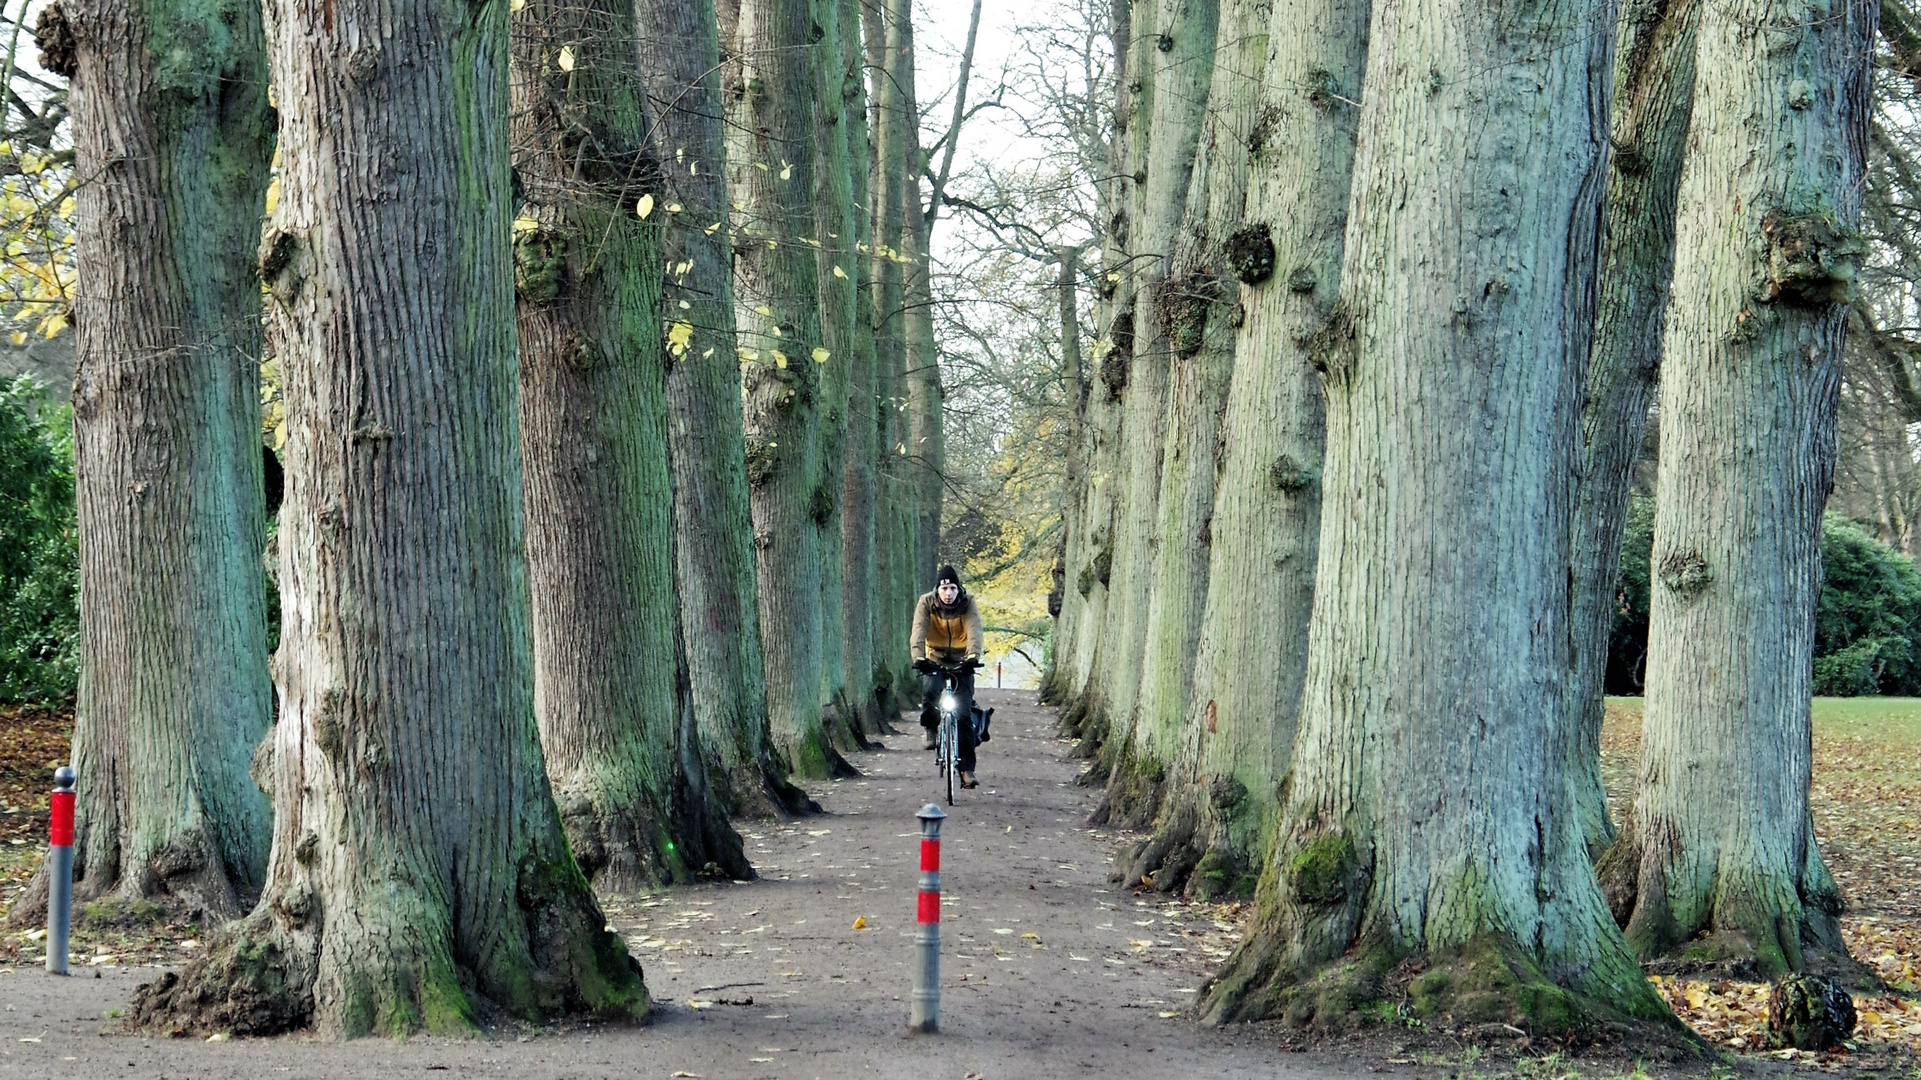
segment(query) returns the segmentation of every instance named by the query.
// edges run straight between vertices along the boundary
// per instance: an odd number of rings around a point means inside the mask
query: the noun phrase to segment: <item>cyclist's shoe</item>
[[[964,789],[973,789],[978,787],[979,783],[974,774],[967,772],[960,772],[960,786]]]

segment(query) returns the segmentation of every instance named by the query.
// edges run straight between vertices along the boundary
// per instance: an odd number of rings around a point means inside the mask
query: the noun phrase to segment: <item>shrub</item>
[[[1817,605],[1813,676],[1816,695],[1921,694],[1921,649],[1915,642],[1921,631],[1921,575],[1910,558],[1875,538],[1865,528],[1839,515],[1827,514],[1822,525],[1823,586]],[[1648,640],[1649,584],[1654,512],[1652,499],[1635,498],[1627,515],[1606,679],[1608,694],[1640,694]]]
[[[43,388],[25,376],[0,389],[0,702],[61,703],[71,699],[77,686],[78,584],[70,407],[54,404]]]

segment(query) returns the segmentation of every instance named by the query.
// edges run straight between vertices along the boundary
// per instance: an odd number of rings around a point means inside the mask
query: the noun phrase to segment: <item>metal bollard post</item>
[[[919,950],[910,1013],[910,1031],[920,1033],[937,1033],[939,1008],[940,826],[947,815],[935,803],[929,803],[916,815],[922,826],[920,876],[918,897],[916,942]]]
[[[997,661],[996,668],[996,689],[1002,688],[1002,664]]]
[[[70,912],[73,859],[75,795],[75,772],[70,766],[61,766],[55,772],[55,788],[50,797],[50,842],[48,872],[48,923],[45,966],[49,974],[65,975],[69,973]]]

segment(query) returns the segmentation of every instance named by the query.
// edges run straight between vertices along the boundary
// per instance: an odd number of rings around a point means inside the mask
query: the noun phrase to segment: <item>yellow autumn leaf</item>
[[[575,58],[571,46],[563,46],[558,55],[557,62],[560,69],[564,72],[570,72],[574,70],[575,64]]]
[[[722,223],[717,221],[705,228],[704,233],[710,236],[720,227]]]
[[[765,317],[772,317],[773,313],[770,306],[763,304],[758,305],[754,308],[755,312]]]
[[[848,279],[848,275],[838,264],[831,269],[834,276],[841,279]]]
[[[525,8],[526,0],[511,0],[510,7],[510,12],[518,12]]]
[[[679,213],[682,209],[682,205],[677,202],[666,205],[664,209],[670,213]]]
[[[515,234],[530,232],[538,228],[539,223],[533,217],[518,217],[514,222],[512,229]]]
[[[792,167],[791,163],[783,162],[783,166],[779,174],[780,179],[785,180],[791,179]]]
[[[777,368],[784,370],[788,365],[788,359],[786,355],[779,350],[770,350],[771,354],[775,360]]]
[[[689,272],[693,266],[692,260],[684,260],[676,265],[673,272],[677,275],[683,275]]]
[[[852,926],[853,931],[863,930],[867,928],[867,922],[864,915],[857,917]]]
[[[668,344],[678,351],[684,351],[690,343],[693,330],[691,323],[681,321],[673,323],[670,327],[667,337]]]
[[[50,339],[54,337],[67,326],[67,317],[64,313],[53,315],[43,321],[40,329],[44,337]]]
[[[636,213],[639,218],[644,219],[648,217],[654,209],[655,201],[651,194],[643,194],[637,202]]]
[[[812,350],[812,358],[815,362],[824,364],[830,357],[830,351],[823,347],[817,347]]]
[[[13,345],[17,347],[26,345],[28,338],[28,334],[23,331],[16,331],[10,334],[10,339]]]

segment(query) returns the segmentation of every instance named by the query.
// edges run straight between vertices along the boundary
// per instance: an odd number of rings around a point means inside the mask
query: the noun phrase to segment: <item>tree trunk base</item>
[[[863,774],[824,738],[820,740],[808,740],[789,749],[787,755],[791,775],[799,778],[822,780],[856,778]]]
[[[242,913],[259,895],[257,882],[251,889],[236,884],[209,845],[192,851],[177,843],[150,861],[144,872],[106,877],[104,887],[92,888],[86,877],[73,883],[77,920],[81,909],[93,913],[86,917],[103,920],[102,925],[120,925],[126,922],[159,922],[178,916],[197,923],[209,915],[221,923]],[[23,891],[8,911],[3,925],[12,929],[45,924],[48,898],[47,864],[44,857]],[[104,874],[95,866],[91,882],[99,882]]]
[[[830,743],[839,753],[872,752],[885,748],[870,741],[867,737],[861,717],[844,694],[839,694],[833,703],[823,709],[822,725]]]
[[[755,819],[778,818],[796,818],[822,812],[820,805],[784,775],[778,775],[772,770],[745,765],[725,772],[723,783],[730,817]]]
[[[1839,929],[1838,917],[1844,906],[1840,892],[1818,857],[1811,856],[1799,882],[1717,881],[1708,893],[1697,925],[1684,925],[1675,913],[1670,881],[1662,868],[1667,859],[1649,858],[1634,829],[1625,830],[1595,868],[1603,893],[1631,948],[1651,971],[1676,974],[1705,974],[1728,978],[1773,980],[1800,971],[1845,974],[1855,969]]]
[[[1356,943],[1333,962],[1297,969],[1286,961],[1282,935],[1255,933],[1236,952],[1223,971],[1205,984],[1196,1011],[1210,1025],[1267,1020],[1321,1032],[1345,1032],[1376,1025],[1420,1025],[1454,1031],[1501,1024],[1531,1036],[1586,1042],[1643,1039],[1667,1045],[1701,1046],[1641,982],[1615,1000],[1603,1000],[1574,991],[1549,979],[1523,949],[1494,934],[1480,934],[1461,947],[1438,953],[1399,954],[1387,945]]]
[[[620,892],[634,892],[690,882],[700,877],[746,880],[754,876],[738,835],[728,825],[724,809],[696,792],[683,775],[676,785],[671,807],[661,810],[635,803],[624,811],[605,807],[586,797],[559,795],[563,824],[578,865],[595,887]]]
[[[1131,747],[1123,747],[1110,769],[1102,802],[1090,818],[1090,824],[1137,830],[1151,828],[1160,809],[1164,789],[1165,771],[1161,763],[1143,760],[1134,753]]]
[[[496,1011],[536,1022],[564,1015],[588,1015],[606,1020],[645,1021],[651,1004],[639,965],[605,924],[584,879],[570,866],[523,866],[516,881],[517,910],[504,914],[494,934],[483,928],[455,928],[449,911],[410,887],[370,888],[324,914],[314,891],[302,881],[269,894],[251,914],[222,933],[205,956],[135,992],[128,1025],[169,1036],[223,1032],[261,1037],[311,1027],[328,1036],[466,1034]],[[462,941],[484,942],[485,954],[469,958],[456,955]]]
[[[1123,859],[1124,869],[1112,878],[1128,888],[1145,887],[1164,894],[1181,893],[1186,898],[1208,902],[1252,897],[1257,877],[1244,858],[1218,842],[1189,793],[1184,791],[1170,797],[1161,814],[1154,837],[1130,850]]]

